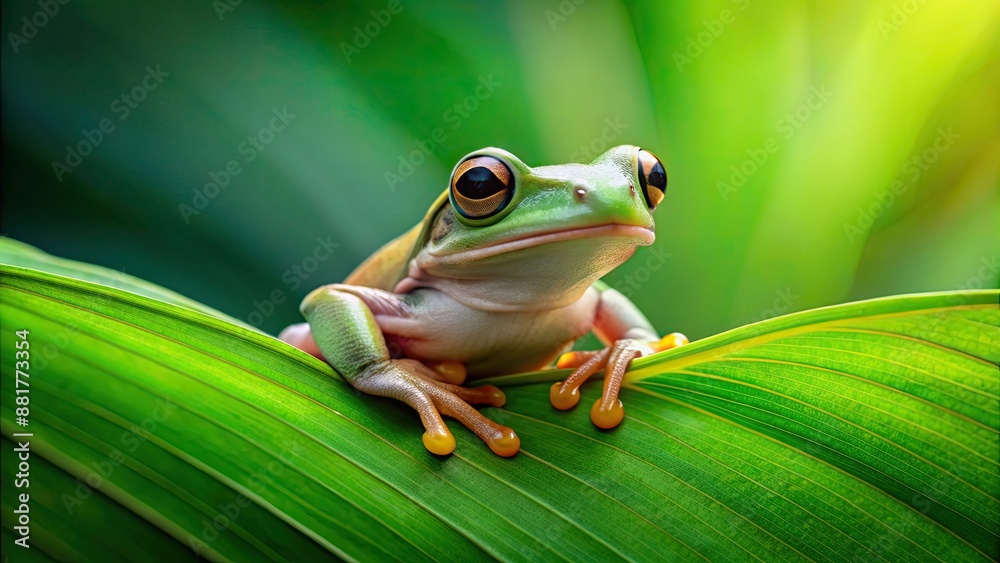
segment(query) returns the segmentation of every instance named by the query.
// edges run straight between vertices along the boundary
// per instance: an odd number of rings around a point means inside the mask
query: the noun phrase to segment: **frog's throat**
[[[423,258],[435,265],[445,265],[462,264],[541,245],[577,239],[616,236],[634,238],[638,247],[652,244],[655,239],[654,230],[644,226],[612,223],[598,226],[548,231],[500,241],[484,247],[440,255],[428,255],[418,257],[418,263]],[[422,269],[432,264],[418,264]]]

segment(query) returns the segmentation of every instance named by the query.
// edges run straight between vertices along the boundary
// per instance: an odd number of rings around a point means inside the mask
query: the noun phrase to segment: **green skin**
[[[597,281],[643,246],[654,242],[652,212],[640,188],[637,146],[614,147],[589,164],[571,164],[531,168],[506,151],[487,147],[460,160],[487,155],[505,162],[513,176],[514,190],[510,203],[497,215],[478,221],[468,220],[441,198],[422,225],[425,236],[398,266],[402,274],[392,291],[356,285],[336,284],[319,288],[307,296],[300,307],[308,323],[287,328],[281,338],[325,360],[353,386],[363,392],[404,401],[418,411],[425,428],[424,443],[433,453],[448,454],[455,442],[439,415],[453,416],[476,433],[499,455],[515,454],[520,443],[514,432],[483,417],[469,403],[503,405],[503,393],[492,387],[466,388],[451,384],[431,367],[443,361],[464,364],[469,379],[546,368],[578,338],[592,330],[608,348],[606,364],[625,368],[632,358],[653,352],[649,343],[659,339],[651,324],[625,296]]]

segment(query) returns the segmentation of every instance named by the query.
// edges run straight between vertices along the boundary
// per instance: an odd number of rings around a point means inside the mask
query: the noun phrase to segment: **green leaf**
[[[506,559],[914,560],[996,560],[1000,520],[1000,375],[1000,292],[994,290],[900,296],[819,309],[757,323],[634,362],[623,396],[627,419],[615,431],[599,431],[589,422],[588,405],[600,395],[599,383],[587,384],[581,406],[565,413],[548,405],[547,386],[567,373],[557,370],[497,378],[508,393],[508,406],[484,412],[518,431],[524,448],[513,460],[496,457],[470,433],[452,424],[459,443],[455,455],[440,459],[423,450],[418,417],[401,403],[357,394],[325,364],[263,334],[148,293],[120,289],[38,257],[30,261],[1,242],[0,303],[3,354],[2,421],[4,468],[15,467],[16,432],[31,432],[31,544],[52,558],[182,558],[190,547],[211,559],[435,559],[439,560]],[[15,373],[16,331],[30,330],[29,426],[17,426]],[[2,483],[4,541],[16,538],[17,489],[6,473]]]
[[[135,277],[120,271],[52,256],[30,245],[5,237],[0,237],[0,264],[11,264],[61,275],[80,280],[117,288],[149,297],[156,300],[177,305],[205,313],[249,328],[254,328],[239,320],[170,290]]]

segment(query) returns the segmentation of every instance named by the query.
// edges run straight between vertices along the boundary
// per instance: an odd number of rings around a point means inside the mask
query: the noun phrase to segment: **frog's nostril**
[[[581,202],[585,201],[587,193],[587,189],[581,186],[577,186],[574,190],[574,194],[577,200]]]

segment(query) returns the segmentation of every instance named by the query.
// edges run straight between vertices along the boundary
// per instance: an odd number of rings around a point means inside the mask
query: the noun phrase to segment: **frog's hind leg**
[[[519,449],[519,439],[511,429],[493,422],[471,407],[469,403],[501,406],[505,399],[501,391],[494,387],[465,388],[442,381],[440,376],[421,362],[410,359],[392,359],[383,336],[368,301],[380,312],[395,300],[399,314],[406,314],[398,296],[377,290],[340,285],[317,289],[304,300],[301,310],[311,325],[312,338],[330,365],[358,390],[370,394],[401,400],[417,411],[425,429],[422,442],[431,453],[442,455],[451,453],[455,447],[455,440],[440,415],[453,417],[474,432],[499,456],[513,456]]]

